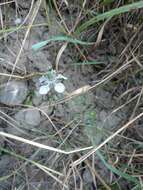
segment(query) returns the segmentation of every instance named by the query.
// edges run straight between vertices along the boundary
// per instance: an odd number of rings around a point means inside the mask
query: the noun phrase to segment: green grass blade
[[[72,43],[76,44],[85,45],[92,45],[95,43],[91,42],[86,42],[75,39],[67,36],[50,36],[48,40],[37,43],[32,46],[32,49],[36,51],[37,50],[43,47],[49,43],[51,42],[58,41],[63,41]]]
[[[96,61],[83,61],[85,62],[80,62],[74,63],[71,65],[93,65],[106,64],[104,62]]]
[[[139,1],[139,2],[128,4],[130,5],[125,5],[118,8],[113,9],[104,13],[98,15],[92,18],[83,24],[79,27],[78,28],[76,33],[78,34],[84,30],[88,27],[100,21],[105,19],[109,19],[113,17],[114,16],[127,12],[128,12],[134,9],[138,9],[143,8],[143,1]]]
[[[16,32],[22,30],[24,30],[28,28],[28,24],[26,27],[26,25],[24,26],[18,26],[7,28],[2,29],[0,30],[0,34],[3,34],[11,32]],[[47,28],[48,24],[46,23],[41,23],[37,24],[33,24],[32,27],[33,28],[37,27],[41,27],[46,26]]]
[[[96,152],[98,156],[105,166],[112,172],[116,174],[121,177],[125,178],[125,179],[135,183],[138,184],[139,184],[139,182],[136,178],[129,175],[125,173],[124,173],[121,171],[112,166],[108,163],[107,162],[104,158],[104,156],[99,152],[101,151],[98,151]]]

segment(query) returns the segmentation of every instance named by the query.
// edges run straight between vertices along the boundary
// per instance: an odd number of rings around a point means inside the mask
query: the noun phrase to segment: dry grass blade
[[[64,183],[60,180],[50,172],[46,169],[38,165],[37,165],[40,169],[46,173],[59,183],[61,184],[66,188],[68,188],[67,185],[63,184]]]
[[[22,142],[36,147],[47,150],[52,151],[59,153],[66,154],[70,154],[83,151],[88,150],[93,148],[93,146],[91,146],[83,148],[73,150],[69,151],[66,151],[52,147],[36,142],[30,140],[14,135],[3,132],[0,132],[0,136],[6,137],[11,139],[16,140],[20,142]]]
[[[38,0],[40,1],[37,1],[33,9],[33,14],[32,14],[28,29],[27,30],[24,38],[22,42],[22,44],[17,56],[16,60],[12,69],[11,75],[9,79],[10,81],[13,74],[17,64],[19,60],[23,50],[25,43],[26,40],[28,36],[31,29],[33,23],[36,17],[41,4],[42,0]]]
[[[0,73],[0,76],[9,77],[17,79],[23,79],[23,77],[18,75],[13,75],[5,73]]]
[[[0,6],[3,5],[9,4],[15,2],[14,0],[11,1],[0,3]]]
[[[107,82],[115,76],[121,72],[129,67],[130,67],[130,63],[134,60],[131,60],[125,64],[118,69],[114,72],[108,76],[107,77],[96,84],[92,86],[91,86],[90,90],[96,87],[106,83]]]
[[[107,19],[104,23],[100,30],[98,34],[97,39],[95,43],[94,48],[99,45],[102,39],[103,34],[105,27],[109,21],[111,19]]]
[[[67,42],[63,44],[59,51],[57,55],[56,59],[55,63],[56,61],[56,70],[58,73],[59,63],[60,59],[68,44]]]

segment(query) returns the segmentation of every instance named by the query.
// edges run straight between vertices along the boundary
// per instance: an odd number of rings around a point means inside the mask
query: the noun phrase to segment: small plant
[[[98,145],[101,141],[103,136],[102,129],[99,129],[97,125],[96,124],[96,111],[94,109],[91,109],[87,110],[84,114],[85,131],[86,134],[89,138],[93,146]]]
[[[62,82],[63,80],[67,80],[67,78],[61,74],[57,74],[55,70],[52,70],[48,71],[47,75],[42,75],[44,76],[40,77],[38,82],[39,94],[44,95],[48,94],[49,90],[50,91],[53,87],[55,91],[59,93],[63,93],[65,91],[65,87],[63,83]]]

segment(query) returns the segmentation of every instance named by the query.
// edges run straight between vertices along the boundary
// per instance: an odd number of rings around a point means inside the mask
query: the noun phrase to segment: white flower
[[[47,81],[47,77],[43,76],[39,78],[39,82],[41,83],[45,83],[43,82]]]
[[[67,80],[67,77],[66,77],[61,74],[56,74],[56,71],[52,70],[48,72],[48,74],[43,76],[39,78],[39,84],[36,86],[39,86],[39,94],[44,95],[48,93],[52,87],[53,88],[54,88],[55,91],[59,93],[63,93],[65,91],[65,87],[63,83],[60,81],[65,80]]]

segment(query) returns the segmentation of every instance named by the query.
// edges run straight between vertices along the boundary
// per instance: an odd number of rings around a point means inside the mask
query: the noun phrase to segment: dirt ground
[[[34,9],[35,4],[30,1],[17,0],[18,1],[0,6],[1,27],[0,60],[0,131],[38,142],[42,144],[46,145],[67,151],[90,146],[98,146],[115,132],[142,112],[142,93],[143,73],[142,56],[143,48],[142,44],[143,34],[142,25],[138,24],[137,19],[143,10],[132,12],[134,19],[128,14],[109,20],[105,26],[101,41],[98,46],[94,46],[81,47],[69,43],[67,47],[60,57],[58,64],[58,70],[57,72],[68,78],[63,82],[66,89],[63,94],[59,94],[52,89],[47,95],[38,95],[37,83],[39,78],[51,69],[56,70],[56,58],[60,49],[64,43],[62,42],[51,42],[44,47],[36,51],[32,51],[32,45],[48,39],[51,36],[62,35],[63,31],[59,24],[60,19],[55,9],[50,10],[47,17],[44,3],[38,8]],[[83,151],[67,155],[52,151],[39,148],[13,139],[0,136],[0,190],[37,190],[81,189],[85,190],[106,189],[132,189],[134,186],[134,181],[130,182],[125,178],[118,176],[116,172],[114,174],[95,153],[73,169],[72,164],[90,150]],[[115,166],[124,173],[143,176],[143,160],[142,156],[133,156],[142,153],[143,131],[143,123],[141,117],[138,120],[131,124],[127,130],[124,130],[112,139],[101,150],[101,154],[106,155],[107,160],[110,165]],[[74,22],[79,12],[79,7],[78,3],[70,2],[68,10],[64,4],[60,9],[68,27],[72,28]],[[97,27],[89,29],[86,34],[80,34],[85,40],[95,41],[101,28],[98,24]],[[32,19],[32,13],[38,10],[32,27],[27,36],[28,26]],[[84,58],[89,61],[95,61],[99,64],[82,65],[77,63],[85,62]],[[88,86],[93,87],[90,91],[83,93],[79,91]],[[44,166],[53,170],[52,172],[42,166]],[[59,171],[58,175],[53,171]]]

